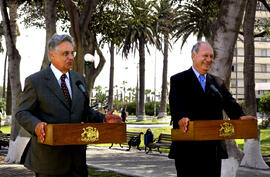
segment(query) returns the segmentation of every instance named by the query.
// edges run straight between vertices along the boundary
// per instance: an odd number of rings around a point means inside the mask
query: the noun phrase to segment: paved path
[[[34,177],[34,173],[27,169],[22,165],[16,164],[8,164],[4,162],[3,163],[5,156],[2,155],[6,155],[8,150],[6,148],[2,148],[4,149],[0,150],[0,177]]]
[[[122,148],[117,147],[110,149],[103,147],[90,147],[87,151],[87,164],[92,167],[104,169],[112,171],[129,176],[140,177],[176,177],[176,171],[174,167],[174,160],[167,159],[167,153],[161,154],[158,152],[154,152],[149,154],[145,154],[144,150],[140,151],[136,149],[131,149],[131,151],[126,151],[126,147]]]
[[[14,164],[0,164],[0,176],[3,177],[34,177],[34,173],[27,169],[22,165]]]
[[[125,151],[125,146],[123,149],[116,147],[109,149],[106,147],[96,147],[90,146],[87,151],[87,164],[95,168],[100,168],[104,170],[114,171],[120,174],[123,174],[128,176],[139,177],[176,177],[176,171],[174,165],[174,160],[172,160],[167,158],[167,153],[160,154],[155,151],[149,154],[145,154],[144,150],[140,151],[133,148],[131,151]],[[240,166],[237,172],[236,177],[270,177],[270,170],[262,170],[252,169],[241,167]]]
[[[98,147],[90,146],[87,151],[87,162],[88,166],[96,168],[107,171],[114,171],[120,174],[125,175],[129,177],[176,177],[176,172],[174,166],[174,161],[167,158],[167,153],[160,154],[155,151],[149,154],[145,154],[144,150],[140,151],[134,148],[130,151],[126,151],[126,147],[122,148],[118,147],[113,147],[111,150],[107,147]],[[33,172],[29,171],[21,165],[15,164],[9,164],[1,162],[0,158],[0,177],[34,177]],[[236,177],[270,177],[270,170],[259,170],[240,167],[238,170]]]

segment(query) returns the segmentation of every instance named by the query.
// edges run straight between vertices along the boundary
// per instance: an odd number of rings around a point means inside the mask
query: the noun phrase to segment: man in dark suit
[[[85,117],[88,116],[91,122],[121,122],[121,118],[111,113],[104,115],[93,110],[89,110],[89,102],[87,93],[82,91],[76,84],[81,84],[86,87],[84,78],[79,74],[71,70],[74,59],[73,40],[69,35],[59,35],[55,34],[48,43],[48,52],[51,63],[49,67],[26,78],[24,90],[18,106],[18,110],[16,114],[16,118],[20,125],[32,135],[31,139],[25,150],[22,160],[25,166],[35,172],[38,177],[52,176],[63,177],[88,177],[86,162],[86,145],[68,146],[51,146],[39,143],[38,140],[44,142],[46,134],[45,129],[47,124],[56,123],[75,123],[86,122]]]
[[[199,42],[192,47],[192,54],[193,66],[189,69],[183,72],[177,74],[171,77],[170,93],[169,98],[170,107],[173,124],[173,128],[180,128],[183,132],[187,132],[189,123],[189,121],[204,120],[223,120],[223,115],[222,111],[224,110],[231,119],[239,119],[243,120],[248,119],[257,119],[252,116],[245,116],[239,104],[235,101],[230,93],[221,79],[208,73],[214,61],[214,55],[212,47],[206,42]],[[221,159],[228,157],[226,149],[223,145],[222,141],[173,141],[169,155],[169,157],[174,159],[178,177],[195,177],[199,176],[216,177],[220,177],[221,167]]]

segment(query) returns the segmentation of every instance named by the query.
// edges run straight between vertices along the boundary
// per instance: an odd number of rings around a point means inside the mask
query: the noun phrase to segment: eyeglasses
[[[67,57],[71,54],[74,58],[76,56],[76,52],[75,51],[69,52],[70,51],[65,51],[61,54],[65,57]]]

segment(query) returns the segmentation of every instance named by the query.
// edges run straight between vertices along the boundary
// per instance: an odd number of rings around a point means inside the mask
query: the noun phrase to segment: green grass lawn
[[[9,126],[2,126],[0,127],[0,131],[2,131],[4,133],[10,133],[11,131],[11,127]]]
[[[262,155],[270,155],[270,129],[260,129],[260,141],[261,145],[260,143],[261,151]],[[236,142],[241,149],[243,150],[244,144],[244,139],[237,139]]]

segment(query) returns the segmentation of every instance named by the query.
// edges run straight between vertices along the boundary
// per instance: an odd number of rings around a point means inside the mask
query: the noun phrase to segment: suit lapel
[[[213,84],[213,77],[211,75],[207,74],[206,80],[206,84],[205,93],[210,94],[211,92],[210,85]]]
[[[63,93],[60,87],[56,78],[55,77],[55,76],[50,68],[51,67],[47,67],[45,70],[45,77],[44,77],[46,81],[47,82],[45,82],[47,86],[56,97],[64,104],[68,107],[69,107],[66,101]]]
[[[79,102],[84,100],[79,100],[80,96],[79,98],[80,91],[81,92],[77,86],[76,85],[77,80],[79,80],[76,76],[73,71],[70,71],[69,74],[70,78],[70,82],[72,91],[72,103],[79,103]],[[76,104],[72,104],[72,106],[71,110],[75,108],[76,106]]]
[[[188,71],[190,72],[188,72],[190,76],[191,81],[190,79],[191,83],[195,89],[196,90],[200,90],[200,94],[204,94],[206,92],[204,92],[202,87],[196,75],[192,69],[191,67]]]

